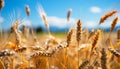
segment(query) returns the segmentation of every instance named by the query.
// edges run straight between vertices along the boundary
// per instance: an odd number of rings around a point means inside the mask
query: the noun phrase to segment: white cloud
[[[31,21],[27,19],[25,19],[22,23],[21,25],[29,26],[33,26],[31,24]]]
[[[111,23],[113,22],[107,21],[109,22],[105,22],[100,25],[100,27],[105,28],[111,27]]]
[[[93,13],[100,13],[101,11],[102,10],[98,7],[94,6],[90,8],[90,11]]]
[[[0,17],[0,23],[4,22],[4,18],[2,17]]]
[[[66,21],[68,20],[65,18],[61,18],[54,16],[48,16],[47,20],[48,18],[48,23],[52,26],[54,26],[62,28],[67,27],[71,27],[75,25],[76,21],[76,19],[75,18],[71,18],[70,21]]]
[[[99,24],[93,21],[87,21],[84,25],[84,27],[89,28],[94,28]]]

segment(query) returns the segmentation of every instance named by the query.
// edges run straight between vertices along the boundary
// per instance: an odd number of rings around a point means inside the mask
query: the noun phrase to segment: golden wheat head
[[[28,5],[26,5],[25,8],[27,15],[30,16],[30,9]]]
[[[68,11],[67,16],[67,21],[71,20],[70,19],[70,16],[72,12],[72,11],[71,7]]]
[[[1,11],[4,6],[4,0],[0,0],[0,9]]]
[[[96,33],[92,43],[92,49],[90,50],[93,50],[93,47],[94,49],[97,44],[100,36],[100,31],[99,29]]]
[[[102,53],[101,60],[101,65],[102,69],[107,69],[106,63],[107,65],[107,60],[106,56],[107,56],[106,52],[104,48],[102,48],[101,55]]]
[[[69,33],[68,31],[67,39],[66,43],[67,41],[67,48],[69,46],[71,41],[72,35],[74,30],[73,29],[70,29]]]
[[[109,12],[102,17],[101,18],[99,24],[101,24],[102,23],[114,14],[118,12],[114,10],[110,12]]]
[[[79,41],[81,40],[82,29],[82,25],[80,21],[81,20],[78,20],[77,25],[76,35],[76,39],[79,45]]]
[[[110,31],[111,33],[114,29],[117,23],[118,19],[118,17],[116,17],[113,21],[111,25]]]
[[[86,60],[79,66],[79,69],[84,69],[85,67],[86,66],[87,66],[89,62],[90,61]]]
[[[108,49],[111,53],[117,57],[120,57],[120,53],[117,51],[109,47]]]
[[[120,37],[120,29],[118,29],[117,32],[117,38],[119,41]]]

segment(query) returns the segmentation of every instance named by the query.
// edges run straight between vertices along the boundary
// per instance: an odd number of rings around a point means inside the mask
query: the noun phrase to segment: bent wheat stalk
[[[101,18],[99,24],[103,23],[103,22],[116,13],[118,12],[114,10],[110,12],[109,12],[102,17]]]
[[[113,21],[111,25],[110,32],[108,39],[110,39],[111,34],[115,27],[118,21],[118,17],[116,17]]]

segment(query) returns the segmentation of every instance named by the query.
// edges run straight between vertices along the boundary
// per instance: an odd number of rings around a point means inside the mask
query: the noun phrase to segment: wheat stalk
[[[2,50],[0,53],[0,57],[6,56],[10,56],[14,55],[15,52],[7,49],[6,50]]]
[[[19,34],[17,30],[15,32],[16,44],[18,49],[19,48],[21,43],[21,39],[22,41],[21,36],[20,34]]]
[[[101,60],[101,65],[102,69],[107,69],[107,65],[106,67],[107,61],[106,55],[107,57],[107,55],[104,48],[102,48],[101,55],[102,53]]]
[[[79,46],[79,42],[81,39],[82,29],[82,25],[80,21],[81,20],[78,20],[77,25],[76,35],[76,39]]]
[[[118,12],[114,10],[110,12],[109,12],[102,17],[101,18],[99,24],[101,24],[102,23],[114,14]]]
[[[86,66],[87,66],[89,62],[90,61],[86,60],[79,66],[79,69],[84,69],[85,67]]]
[[[30,10],[29,5],[26,5],[25,8],[27,15],[28,16],[30,16]]]
[[[4,6],[4,0],[0,0],[0,12]],[[1,39],[3,34],[1,23],[0,25],[0,31]]]
[[[120,29],[118,29],[117,32],[117,41],[119,41],[120,39]]]
[[[98,42],[100,35],[100,30],[98,30],[95,35],[94,39],[93,39],[91,51],[94,49]]]
[[[70,31],[68,33],[66,43],[68,44],[65,46],[68,47],[70,46],[72,35],[74,31],[74,29],[70,29]],[[65,60],[66,58],[65,65],[67,69],[68,59],[68,52],[67,48],[65,50]]]
[[[76,35],[76,39],[78,47],[79,49],[79,43],[81,39],[82,29],[82,25],[80,21],[81,20],[78,20],[77,25]],[[78,68],[79,66],[79,51],[77,52],[78,56]]]
[[[69,29],[71,30],[68,32],[66,43],[67,41],[67,48],[69,46],[71,41],[72,35],[74,30],[73,29]]]
[[[96,33],[94,32],[96,31],[92,30],[89,35],[88,38],[89,39]]]
[[[91,58],[93,54],[93,50],[97,44],[100,36],[100,30],[97,30],[97,31],[94,36],[94,38],[92,42],[91,52],[89,56],[90,58],[90,62],[91,60]]]
[[[44,56],[49,57],[53,54],[52,53],[44,51],[37,51],[33,53],[30,57],[34,58],[32,57]]]
[[[0,60],[0,67],[1,69],[5,69],[5,67],[4,63]]]
[[[27,38],[28,38],[28,29],[24,24],[22,27],[22,32],[24,37]]]
[[[117,23],[118,19],[118,17],[116,17],[113,21],[111,25],[110,31],[111,33],[114,29]]]
[[[26,47],[22,47],[17,49],[14,51],[19,52],[23,52],[28,49]]]
[[[70,19],[70,16],[72,12],[72,11],[71,7],[68,11],[67,16],[67,21],[71,20]]]
[[[4,0],[0,0],[0,12],[4,6]]]
[[[42,19],[44,23],[49,35],[50,35],[50,31],[49,26],[47,19],[47,15],[46,14],[40,5],[39,7],[38,5],[38,12]]]
[[[120,57],[120,53],[113,49],[109,47],[108,49],[111,53],[117,57]]]

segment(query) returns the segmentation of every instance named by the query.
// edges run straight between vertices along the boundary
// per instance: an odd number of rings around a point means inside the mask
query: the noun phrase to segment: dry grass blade
[[[68,11],[67,16],[67,21],[71,20],[70,19],[70,16],[72,12],[72,11],[71,7]]]
[[[4,6],[4,0],[0,0],[0,12]]]
[[[25,8],[27,15],[28,16],[30,16],[30,9],[28,5],[26,5]]]
[[[104,48],[102,48],[101,55],[102,53],[101,60],[101,65],[102,69],[107,69],[107,65],[106,67],[107,61],[106,55],[107,57],[107,55]]]
[[[5,69],[4,63],[0,60],[0,67],[1,69]]]
[[[118,17],[116,17],[113,21],[111,25],[110,31],[111,33],[114,29],[117,23],[118,19]]]
[[[103,23],[105,20],[108,20],[106,19],[110,17],[114,14],[118,12],[114,10],[110,12],[109,12],[102,17],[101,18],[99,24]]]
[[[76,37],[77,42],[79,45],[79,41],[81,40],[82,29],[82,25],[79,19],[77,23],[77,24]]]

